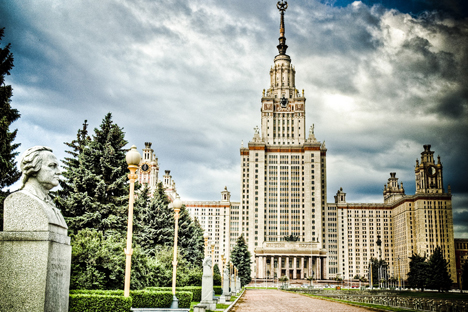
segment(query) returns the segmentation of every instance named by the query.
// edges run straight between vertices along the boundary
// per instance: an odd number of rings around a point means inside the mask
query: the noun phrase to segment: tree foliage
[[[408,282],[411,288],[419,288],[422,292],[426,286],[429,275],[429,266],[427,261],[426,256],[422,256],[413,253],[413,255],[409,258],[410,260],[409,266],[410,270],[408,274]]]
[[[408,281],[410,286],[423,289],[426,288],[432,289],[436,289],[440,292],[441,290],[446,291],[450,289],[452,282],[448,269],[448,262],[444,257],[440,246],[437,246],[429,259],[420,256],[416,254],[412,255],[410,263],[410,270],[408,274]]]
[[[142,188],[136,187],[140,190],[134,205],[135,210],[134,219],[134,234],[135,242],[141,246],[149,255],[155,255],[157,246],[161,245],[166,246],[173,246],[174,236],[174,214],[173,210],[169,208],[169,201],[164,191],[162,183],[160,182],[151,199],[147,185]]]
[[[123,289],[125,270],[125,257],[123,250],[127,244],[124,236],[118,233],[112,233],[105,235],[100,231],[92,229],[84,229],[72,236],[73,246],[72,252],[71,289]],[[145,253],[140,246],[136,245],[133,248],[131,278],[131,289],[142,289],[146,287],[166,287],[171,286],[172,278],[172,261],[173,257],[172,248],[160,246],[155,256],[150,256]],[[202,272],[200,268],[193,268],[184,258],[178,255],[177,286],[201,285]]]
[[[5,85],[5,76],[10,75],[10,71],[13,67],[13,56],[10,50],[11,45],[7,44],[4,48],[0,48],[0,230],[3,230],[3,201],[9,193],[9,190],[5,190],[3,189],[13,184],[20,178],[21,174],[17,168],[15,158],[19,153],[14,151],[19,147],[20,143],[13,143],[17,134],[17,129],[10,131],[10,125],[20,117],[18,110],[11,107],[12,88],[11,85]],[[4,27],[0,31],[0,42],[4,35]]]
[[[61,182],[61,190],[57,191],[56,201],[57,207],[62,211],[71,233],[77,233],[79,229],[88,228],[103,231],[116,231],[121,233],[125,232],[127,223],[128,188],[127,181],[127,165],[125,159],[125,152],[123,148],[127,143],[122,129],[112,121],[112,116],[109,112],[103,120],[99,128],[95,128],[93,136],[89,138],[86,121],[78,132],[77,139],[65,144],[72,149],[66,152],[73,157],[64,159],[64,178]]]
[[[448,262],[444,257],[440,246],[437,246],[432,254],[429,259],[429,268],[430,272],[427,287],[431,289],[436,289],[440,292],[441,290],[448,291],[451,287],[452,282],[448,268]]]
[[[247,245],[243,236],[239,236],[237,240],[236,244],[233,248],[231,254],[231,262],[237,267],[238,271],[238,275],[241,281],[241,285],[248,285],[251,281],[251,255],[248,249]]]

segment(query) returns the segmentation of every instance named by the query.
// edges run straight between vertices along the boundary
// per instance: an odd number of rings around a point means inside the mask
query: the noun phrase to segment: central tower
[[[285,275],[291,278],[303,278],[314,272],[317,278],[325,278],[327,274],[326,265],[326,252],[323,248],[325,221],[321,216],[325,214],[326,198],[326,145],[316,140],[314,133],[314,126],[310,127],[308,139],[306,136],[304,91],[299,94],[295,84],[296,71],[291,62],[291,57],[285,54],[288,47],[286,43],[284,15],[287,8],[287,2],[280,1],[276,4],[280,12],[280,34],[278,48],[279,53],[274,59],[274,64],[270,70],[270,87],[263,91],[261,102],[261,131],[257,126],[254,130],[254,136],[247,147],[240,147],[241,163],[241,210],[242,226],[239,230],[245,238],[254,261],[253,274],[259,277],[277,277]]]

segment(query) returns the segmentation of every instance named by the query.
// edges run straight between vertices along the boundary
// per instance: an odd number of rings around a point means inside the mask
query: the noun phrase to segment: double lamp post
[[[138,169],[141,157],[135,145],[133,145],[126,155],[126,159],[128,166],[130,172],[128,176],[130,183],[129,206],[128,215],[127,244],[125,249],[126,259],[125,279],[124,288],[124,296],[129,298],[130,287],[131,257],[133,253],[132,244],[133,214],[134,192],[134,184],[138,177],[136,170]],[[171,308],[178,309],[178,300],[176,296],[176,283],[177,261],[178,228],[179,213],[182,206],[182,202],[177,194],[177,198],[170,205],[174,209],[175,217],[174,249],[173,260],[172,262],[173,268],[172,291],[173,297]]]

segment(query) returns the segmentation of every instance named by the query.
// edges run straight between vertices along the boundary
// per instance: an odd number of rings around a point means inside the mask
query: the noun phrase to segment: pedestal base
[[[69,289],[71,265],[71,251],[70,240],[68,236],[46,231],[41,232],[0,232],[0,288],[2,312],[68,312]]]

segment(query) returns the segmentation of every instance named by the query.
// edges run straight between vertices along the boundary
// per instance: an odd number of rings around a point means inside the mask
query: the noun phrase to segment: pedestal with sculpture
[[[203,265],[202,288],[202,293],[200,305],[204,305],[207,306],[207,310],[216,310],[216,301],[213,300],[213,284],[212,265],[212,260],[211,256],[207,256],[203,261]]]
[[[2,312],[68,312],[69,287],[70,279],[71,255],[70,239],[67,235],[67,225],[61,213],[55,206],[49,195],[49,190],[58,185],[60,172],[58,161],[50,148],[42,146],[36,146],[29,149],[24,153],[20,163],[22,173],[20,190],[9,195],[4,202],[4,231],[0,233],[0,288]]]

